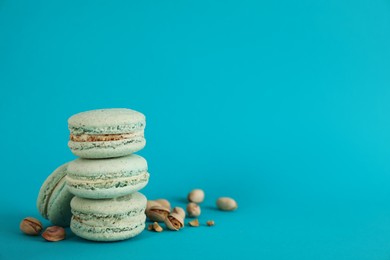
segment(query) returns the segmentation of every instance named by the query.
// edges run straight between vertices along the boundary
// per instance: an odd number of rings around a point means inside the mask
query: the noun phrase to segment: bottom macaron
[[[147,199],[143,194],[137,192],[127,195],[111,199],[96,200],[77,197],[74,197],[71,202],[72,216],[70,227],[73,233],[82,238],[95,241],[115,241],[124,240],[135,236],[139,234],[144,230],[146,217],[144,212],[146,207]]]

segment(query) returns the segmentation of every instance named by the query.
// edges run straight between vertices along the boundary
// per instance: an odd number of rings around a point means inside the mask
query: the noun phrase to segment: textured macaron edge
[[[121,125],[101,127],[76,126],[75,126],[68,124],[68,128],[71,134],[77,135],[88,134],[92,135],[105,134],[114,134],[133,133],[145,130],[146,122],[144,121],[140,121],[142,122],[139,122],[127,125]]]
[[[149,178],[149,172],[142,172],[141,174],[133,176],[127,177],[117,178],[113,178],[109,180],[101,180],[95,181],[79,180],[73,179],[69,176],[66,177],[68,189],[70,192],[79,197],[85,198],[98,199],[114,198],[120,196],[126,195],[140,190],[146,186],[148,182]]]
[[[68,120],[68,127],[71,133],[75,135],[86,134],[113,134],[130,133],[142,130],[146,127],[146,122],[144,114],[134,110],[123,108],[112,108],[110,109],[100,109],[81,112],[72,116]]]
[[[118,241],[128,239],[136,236],[140,234],[145,228],[145,222],[146,216],[144,216],[142,220],[138,221],[139,222],[134,221],[126,226],[110,227],[103,227],[89,226],[81,222],[75,221],[73,217],[72,219],[70,227],[73,233],[80,237],[88,240],[97,241],[107,242],[112,241]]]
[[[37,208],[40,214],[46,219],[48,219],[48,211],[49,203],[54,191],[55,191],[56,186],[61,185],[60,181],[65,178],[66,174],[66,170],[68,166],[69,162],[60,166],[46,178],[40,189],[37,200]]]
[[[128,176],[137,175],[137,172],[148,171],[148,165],[146,159],[141,156],[136,154],[133,154],[128,156],[115,158],[111,158],[99,160],[93,160],[81,158],[78,158],[70,162],[69,163],[67,169],[67,175],[73,177],[80,179],[85,178],[95,178],[102,179],[106,175],[114,177],[123,177]]]
[[[96,200],[74,197],[71,202],[71,206],[73,215],[71,222],[71,230],[77,235],[88,240],[101,241],[114,241],[126,239],[137,235],[142,232],[145,226],[146,217],[144,212],[146,207],[147,200],[145,196],[138,192],[112,199],[100,200]]]
[[[71,213],[70,201],[74,196],[68,189],[66,183],[66,175],[65,178],[62,178],[53,190],[51,198],[49,200],[47,208],[47,216],[52,224],[64,227],[68,227],[70,224],[72,214]]]
[[[129,155],[134,153],[144,148],[146,144],[146,141],[144,137],[135,137],[137,138],[119,140],[115,141],[89,142],[79,142],[69,141],[68,146],[73,154],[80,157],[85,158],[95,159],[102,158],[111,158]]]
[[[133,210],[146,208],[147,200],[144,194],[138,192],[134,192],[134,193],[109,199],[96,200],[92,199],[78,197],[74,197],[71,201],[71,206],[72,210],[74,210],[85,213],[99,214],[106,215],[125,214]]]
[[[128,194],[142,189],[148,183],[149,177],[147,161],[141,156],[134,154],[125,157],[113,158],[98,160],[94,160],[79,158],[69,163],[67,170],[67,175],[66,180],[69,191],[79,197],[99,199],[116,197]]]

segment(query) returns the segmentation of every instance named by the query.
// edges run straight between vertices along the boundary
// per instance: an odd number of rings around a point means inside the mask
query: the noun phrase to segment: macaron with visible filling
[[[52,224],[60,226],[65,227],[69,226],[72,214],[71,213],[70,202],[74,195],[68,191],[65,180],[66,176],[66,171],[68,164],[67,163],[57,168],[52,174],[50,174],[47,178],[41,187],[39,193],[37,200],[37,206],[38,210],[42,216],[46,219],[50,220]]]
[[[70,138],[68,145],[74,155],[84,158],[109,158],[129,155],[142,149],[146,143],[144,136],[144,131],[146,123],[145,117],[142,113],[129,109],[116,108],[112,109],[105,109],[93,110],[79,113],[72,116],[68,119],[68,127],[70,131]]]
[[[124,240],[135,236],[139,234],[144,230],[146,217],[144,213],[146,206],[147,200],[145,196],[138,192],[128,195],[111,199],[100,200],[96,200],[74,197],[71,202],[71,206],[73,215],[70,227],[74,234],[87,240],[100,241],[113,241]]]
[[[68,190],[78,197],[94,199],[101,199],[112,198],[129,194],[143,188],[148,182],[149,176],[147,163],[144,158],[135,154],[123,157],[95,160],[79,158],[69,163],[67,170],[67,176],[66,178]]]

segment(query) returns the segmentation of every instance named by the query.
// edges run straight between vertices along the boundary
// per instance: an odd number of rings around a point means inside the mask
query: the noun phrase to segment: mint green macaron
[[[40,189],[37,200],[37,206],[38,210],[42,216],[46,219],[50,220],[52,224],[60,226],[65,227],[69,226],[71,218],[71,213],[70,202],[74,195],[68,191],[65,180],[68,163],[67,163],[57,168],[52,174],[50,174],[44,182]]]
[[[135,236],[139,234],[144,230],[146,217],[144,212],[146,207],[147,201],[146,197],[142,193],[136,192],[128,195],[111,199],[96,200],[74,197],[71,202],[72,213],[73,215],[70,227],[74,234],[87,240],[100,241],[113,241],[124,240]]]
[[[79,158],[69,163],[67,170],[67,176],[66,178],[68,190],[75,195],[82,198],[99,199],[112,198],[129,194],[137,191],[143,188],[148,182],[149,176],[147,163],[144,158],[135,154],[123,157],[95,160]]]
[[[101,109],[82,112],[72,116],[68,119],[68,127],[70,131],[70,138],[68,145],[74,155],[84,158],[109,158],[129,155],[142,149],[146,143],[144,136],[144,131],[146,123],[145,116],[141,113],[134,110],[121,108]]]

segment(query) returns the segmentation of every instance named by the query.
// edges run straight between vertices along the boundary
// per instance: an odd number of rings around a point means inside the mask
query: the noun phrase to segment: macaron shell
[[[133,138],[114,141],[90,142],[79,142],[69,141],[68,146],[73,154],[80,157],[85,158],[92,159],[111,158],[125,156],[130,155],[144,148],[146,144],[146,141],[144,137],[135,137]]]
[[[129,194],[134,192],[140,190],[147,185],[149,178],[149,174],[147,171],[147,162],[143,157],[134,154],[129,156],[123,157],[97,160],[93,160],[80,158],[70,162],[67,170],[68,174],[66,178],[69,191],[78,197],[96,199],[101,199],[112,198]]]
[[[70,224],[71,215],[70,202],[74,195],[69,192],[67,188],[65,179],[68,163],[66,163],[57,168],[53,173],[48,176],[41,187],[37,200],[37,207],[39,212],[44,218],[49,220],[55,225],[66,227]]]
[[[67,173],[69,177],[91,178],[95,178],[102,179],[105,175],[112,176],[134,176],[139,171],[147,171],[148,167],[146,159],[141,156],[136,154],[134,154],[124,157],[103,159],[101,160],[94,160],[79,158],[74,160],[70,162],[67,168]]]
[[[68,190],[73,194],[77,196],[82,198],[99,199],[104,199],[113,198],[126,195],[140,190],[146,186],[148,182],[149,177],[149,173],[145,172],[144,173],[134,176],[126,178],[113,178],[112,180],[105,182],[99,181],[95,182],[93,181],[89,182],[85,181],[81,182],[76,182],[68,177],[67,178],[68,186]]]
[[[70,227],[73,233],[80,237],[88,240],[97,241],[104,241],[108,242],[113,241],[118,241],[128,239],[138,235],[145,229],[145,217],[142,218],[127,224],[126,226],[110,227],[112,228],[102,227],[97,227],[89,226],[83,223],[76,221],[72,217],[71,225]],[[115,218],[111,221],[115,222]]]
[[[47,213],[47,208],[50,197],[54,188],[62,178],[64,178],[66,174],[67,163],[66,163],[57,168],[53,173],[48,176],[42,185],[39,192],[37,200],[37,207],[39,212],[43,217],[47,219],[48,218]]]
[[[105,199],[97,200],[78,197],[74,197],[71,201],[71,205],[72,211],[77,211],[82,212],[85,214],[115,215],[126,214],[130,212],[146,208],[147,198],[142,193],[138,192],[134,192],[134,193],[123,196],[110,199]]]
[[[52,197],[49,202],[48,209],[48,218],[51,222],[53,224],[58,226],[67,227],[70,225],[71,218],[72,216],[71,211],[70,202],[74,196],[73,194],[68,191],[66,184],[65,178],[63,178],[57,186],[53,192]]]
[[[95,200],[76,197],[72,199],[71,204],[73,216],[71,222],[71,230],[77,235],[88,240],[101,241],[115,241],[127,239],[136,236],[144,230],[146,217],[144,212],[146,207],[147,201],[146,197],[142,194],[136,191],[135,193],[112,199]]]
[[[71,135],[68,145],[74,155],[84,158],[96,159],[103,158],[111,158],[129,155],[138,151],[144,148],[146,143],[144,136],[144,131],[146,124],[145,117],[142,113],[129,109],[119,108],[117,109],[101,109],[82,112],[72,116],[68,119],[68,125]],[[94,139],[93,136],[102,136],[117,135],[124,134],[119,140],[108,139]]]
[[[97,134],[111,134],[126,133],[145,128],[145,116],[141,113],[137,111],[129,109],[123,108],[112,108],[110,109],[104,109],[92,110],[79,113],[72,116],[68,119],[68,125],[71,133],[76,134],[88,133]]]

